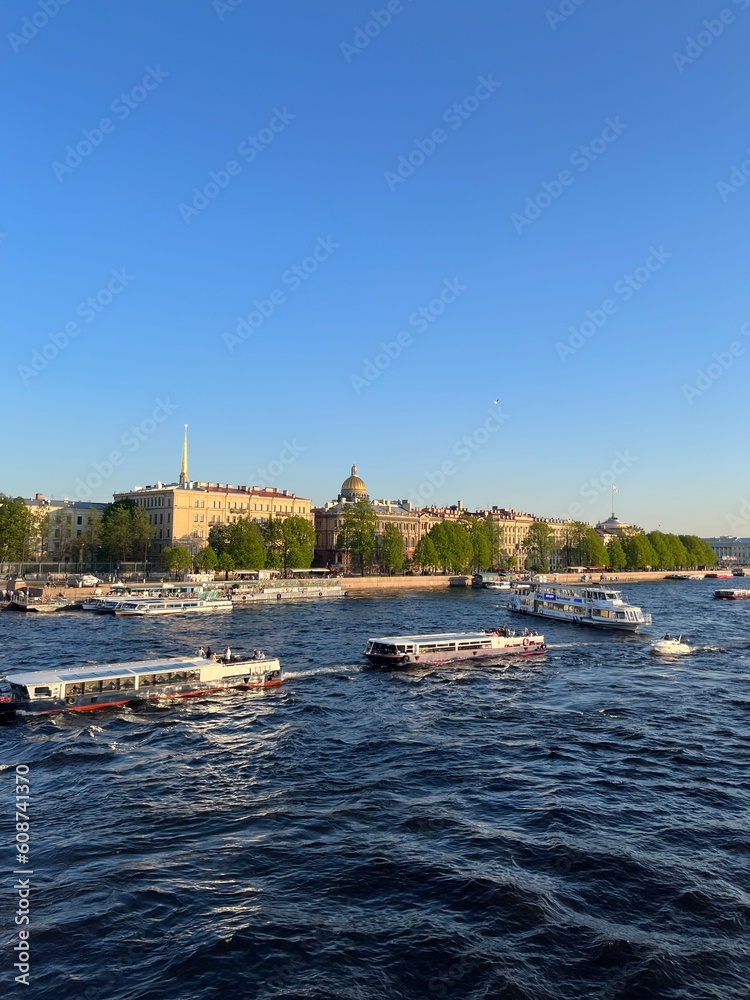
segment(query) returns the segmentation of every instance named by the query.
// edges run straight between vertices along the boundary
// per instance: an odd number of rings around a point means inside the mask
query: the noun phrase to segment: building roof
[[[360,498],[367,499],[367,488],[365,483],[357,474],[357,469],[356,465],[352,465],[351,474],[342,484],[340,494],[341,497],[351,500]]]

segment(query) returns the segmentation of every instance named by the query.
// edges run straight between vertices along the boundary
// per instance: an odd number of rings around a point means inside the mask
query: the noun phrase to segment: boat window
[[[154,685],[154,675],[142,675],[139,680],[139,687],[146,687]]]
[[[170,679],[170,674],[166,673],[154,675],[154,684],[157,685],[165,684],[169,683]]]
[[[201,675],[199,670],[191,670],[186,672],[186,679],[189,681],[199,681]]]
[[[83,692],[83,684],[67,684],[65,687],[65,697],[75,697],[80,696]]]
[[[114,691],[119,690],[120,682],[120,678],[110,678],[102,682],[102,691]]]
[[[25,686],[10,682],[10,686],[13,693],[23,698],[28,698],[29,696],[28,690]]]
[[[50,688],[45,686],[40,687],[35,687],[34,692],[35,697],[50,697],[52,693]]]
[[[90,681],[84,683],[84,693],[89,694],[98,693],[101,691],[102,683],[101,681]]]
[[[120,690],[130,690],[134,689],[135,685],[135,680],[133,676],[128,676],[120,679]]]

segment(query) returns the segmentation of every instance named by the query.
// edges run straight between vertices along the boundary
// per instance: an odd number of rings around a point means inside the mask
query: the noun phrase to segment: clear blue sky
[[[190,423],[190,477],[251,485],[276,461],[265,481],[321,502],[333,497],[355,461],[373,497],[428,497],[442,503],[497,504],[547,515],[607,516],[614,477],[618,515],[646,527],[722,534],[750,491],[743,405],[750,371],[748,252],[750,185],[717,189],[749,157],[750,2],[587,2],[403,0],[388,15],[386,3],[358,0],[305,4],[296,0],[70,3],[24,1],[3,7],[4,136],[2,403],[5,419],[0,490],[71,497],[85,477],[105,473],[93,496],[178,476],[183,422]],[[250,314],[255,299],[271,314],[237,338],[237,317]],[[570,339],[588,312],[604,323],[588,338]],[[636,290],[617,283],[649,262],[648,281]],[[686,391],[722,351],[726,366]],[[445,483],[433,493],[423,485],[445,464]],[[372,367],[385,342],[401,355]],[[169,404],[159,424],[148,421],[159,400]],[[436,302],[429,322],[410,316]],[[112,451],[121,453],[110,476],[106,464]]]

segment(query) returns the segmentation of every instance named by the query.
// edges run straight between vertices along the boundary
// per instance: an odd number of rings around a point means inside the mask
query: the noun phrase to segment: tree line
[[[192,557],[188,548],[179,545],[165,550],[162,556],[164,568],[170,571],[184,571],[192,566],[197,571],[222,571],[227,573],[235,569],[251,570],[267,568],[285,571],[290,568],[310,568],[314,554],[315,534],[313,525],[302,516],[294,515],[284,519],[270,518],[259,524],[248,518],[242,518],[230,524],[215,524],[209,530],[208,545]]]

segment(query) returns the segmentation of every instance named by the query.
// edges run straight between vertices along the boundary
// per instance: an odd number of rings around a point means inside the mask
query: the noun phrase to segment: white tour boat
[[[208,659],[204,656],[179,656],[140,661],[13,673],[0,679],[0,713],[47,714],[64,710],[82,711],[155,700],[205,695],[232,689],[249,689],[275,686],[281,684],[281,670],[278,658],[267,658],[258,651],[251,658],[233,657],[228,661]]]
[[[157,616],[197,612],[227,611],[232,609],[233,605],[232,601],[228,598],[220,596],[218,591],[209,591],[196,596],[190,596],[120,600],[113,610],[114,615],[119,617],[148,616]]]
[[[622,598],[621,592],[612,589],[606,585],[579,587],[531,583],[514,588],[508,604],[508,609],[514,612],[579,624],[631,632],[635,632],[642,626],[651,624],[652,616],[642,611],[640,607],[627,604]]]
[[[296,600],[322,600],[347,596],[340,581],[335,579],[279,579],[254,582],[243,581],[234,583],[228,593],[229,598],[236,605]]]
[[[400,666],[449,663],[454,661],[513,655],[533,655],[543,653],[546,648],[544,637],[528,630],[518,634],[512,629],[500,628],[495,630],[417,635],[409,635],[369,639],[363,655],[373,664],[381,666]]]

